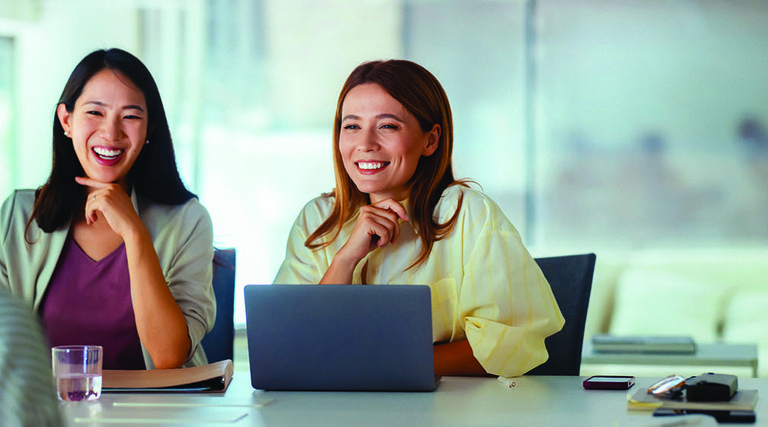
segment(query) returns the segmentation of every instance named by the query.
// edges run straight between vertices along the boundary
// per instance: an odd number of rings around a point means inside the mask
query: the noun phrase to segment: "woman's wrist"
[[[334,257],[320,283],[323,284],[347,284],[351,283],[354,270],[360,260],[353,257],[346,257],[340,250]]]
[[[122,236],[125,244],[126,248],[131,247],[143,247],[147,245],[153,246],[150,234],[142,222],[138,222],[140,223],[134,225],[129,232]]]
[[[347,249],[346,245],[345,245],[335,254],[331,264],[333,265],[335,264],[337,268],[345,269],[350,271],[350,275],[357,265],[366,256],[360,256],[356,254],[351,254]]]

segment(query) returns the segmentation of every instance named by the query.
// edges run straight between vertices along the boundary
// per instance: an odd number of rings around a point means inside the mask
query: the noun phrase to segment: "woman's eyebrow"
[[[375,116],[376,119],[393,119],[402,122],[404,121],[401,118],[394,114],[388,113],[383,113]],[[342,120],[343,121],[350,119],[353,120],[358,120],[362,119],[359,116],[350,114],[343,117]]]
[[[144,112],[144,108],[140,105],[129,104],[122,107],[123,110],[130,109],[137,110],[143,112]],[[94,100],[92,101],[88,101],[83,104],[84,105],[94,105],[109,108],[109,106],[101,101]]]
[[[135,105],[131,104],[132,105],[127,105],[122,108],[124,110],[128,109],[132,109],[137,110],[141,112],[144,112],[144,108],[143,107],[139,105]]]
[[[388,113],[384,113],[376,116],[377,119],[383,119],[387,118],[396,120],[400,122],[404,122],[401,118],[394,114]]]

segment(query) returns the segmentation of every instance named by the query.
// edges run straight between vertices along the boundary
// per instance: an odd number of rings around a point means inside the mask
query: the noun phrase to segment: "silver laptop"
[[[244,290],[246,311],[247,336],[252,386],[259,390],[431,391],[435,389],[440,378],[434,376],[430,291],[425,285],[247,285]]]

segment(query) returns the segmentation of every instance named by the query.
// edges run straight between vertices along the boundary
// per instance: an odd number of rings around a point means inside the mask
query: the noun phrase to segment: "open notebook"
[[[430,288],[421,285],[250,285],[245,287],[245,299],[248,345],[252,386],[257,389],[277,390],[430,391],[435,389],[438,381],[434,374],[431,315]]]

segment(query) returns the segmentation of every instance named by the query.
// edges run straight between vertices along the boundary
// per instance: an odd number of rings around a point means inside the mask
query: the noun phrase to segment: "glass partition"
[[[768,135],[768,85],[764,84],[768,69],[768,3],[756,0],[677,2],[637,0],[370,0],[361,2],[350,0],[193,0],[182,2],[108,4],[95,0],[40,3],[39,13],[23,21],[0,16],[0,191],[41,186],[50,166],[50,123],[56,99],[72,67],[86,52],[107,46],[126,47],[145,61],[157,80],[168,112],[183,178],[210,211],[214,222],[216,245],[238,249],[237,285],[271,282],[283,258],[288,231],[304,202],[333,188],[331,127],[339,90],[351,69],[370,59],[405,58],[421,63],[436,75],[448,93],[454,113],[456,175],[476,180],[515,224],[527,245],[542,253],[551,248],[573,247],[593,251],[618,248],[760,245],[768,241]],[[65,13],[77,22],[64,24],[59,18]]]
[[[717,245],[768,240],[768,134],[768,86],[764,80],[767,74],[768,4],[758,1],[665,2],[588,0],[539,0],[536,16],[536,159],[533,165],[537,178],[536,201],[540,215],[535,218],[537,245],[577,243],[584,246],[670,246]]]

